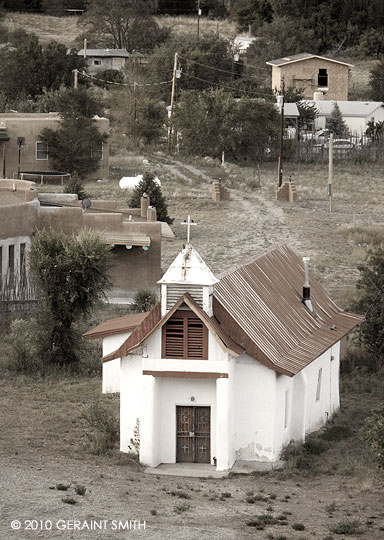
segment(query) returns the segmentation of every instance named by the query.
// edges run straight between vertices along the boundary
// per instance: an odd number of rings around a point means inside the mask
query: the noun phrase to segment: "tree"
[[[384,101],[384,59],[381,59],[376,65],[370,72],[370,85],[371,89],[370,94],[370,99],[378,101]]]
[[[337,103],[335,102],[333,109],[330,116],[327,120],[327,128],[332,132],[333,132],[336,137],[344,137],[348,135],[348,130],[347,126],[344,121],[339,107]]]
[[[153,18],[152,15],[154,11],[154,2],[143,0],[89,0],[87,10],[83,17],[83,23],[88,26],[87,35],[91,36],[91,41],[96,39],[100,45],[107,46],[114,48],[126,49],[130,52],[134,50],[148,51],[153,49],[157,43],[159,43],[168,37],[168,31],[161,29]]]
[[[57,129],[45,128],[41,134],[41,140],[47,144],[49,149],[49,156],[57,170],[72,173],[76,172],[82,176],[97,170],[99,163],[100,149],[107,138],[107,135],[99,132],[95,124],[94,115],[100,112],[100,103],[85,89],[65,89],[58,93],[56,100],[57,109],[63,119]]]
[[[237,100],[228,92],[221,90],[208,90],[201,92],[195,90],[183,92],[174,112],[175,127],[180,135],[180,144],[181,150],[188,154],[204,156],[208,155],[220,159],[224,150],[225,157],[238,161],[258,159],[262,158],[266,147],[271,145],[277,134],[279,116],[274,104],[257,99],[243,98]]]
[[[105,297],[105,290],[110,286],[109,273],[111,266],[110,248],[98,233],[88,230],[69,236],[62,232],[48,231],[40,231],[35,234],[29,256],[31,274],[41,302],[43,318],[42,326],[41,349],[40,353],[45,356],[48,362],[63,365],[79,363],[80,335],[74,327],[74,323],[80,320],[91,312],[95,305]]]
[[[319,116],[319,112],[315,104],[311,103],[307,103],[304,101],[298,101],[297,105],[299,113],[298,126],[299,131],[302,129],[311,129],[313,125],[315,120]]]
[[[361,327],[361,335],[364,348],[377,360],[377,364],[373,363],[368,367],[384,365],[384,249],[380,247],[369,252],[365,265],[359,268],[360,274],[360,278],[357,283],[357,289],[361,291],[362,295],[354,307],[360,312],[365,313],[365,319]]]
[[[152,206],[156,207],[157,215],[158,220],[172,225],[173,219],[169,217],[167,208],[166,199],[162,193],[161,188],[154,180],[155,176],[153,173],[145,173],[142,179],[134,190],[129,205],[134,208],[140,207],[141,198],[145,192],[146,193]]]
[[[247,29],[249,25],[257,26],[264,22],[272,23],[273,16],[273,12],[271,4],[269,0],[238,0],[235,2],[231,3],[230,14],[232,19],[236,21],[240,29]]]

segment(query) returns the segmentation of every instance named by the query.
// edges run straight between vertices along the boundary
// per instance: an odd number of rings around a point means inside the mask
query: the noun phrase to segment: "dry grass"
[[[52,40],[62,43],[68,47],[72,46],[72,42],[84,31],[78,24],[79,17],[57,17],[40,14],[31,14],[12,12],[7,12],[5,19],[5,25],[8,30],[11,31],[21,28],[28,32],[32,32],[37,34],[42,44],[45,44]]]
[[[233,22],[226,20],[214,20],[202,17],[200,20],[200,31],[201,35],[218,35],[222,38],[227,39],[233,38],[237,35],[236,26]],[[197,33],[197,17],[191,16],[164,16],[155,18],[160,26],[170,27],[175,34],[186,35],[195,32]]]

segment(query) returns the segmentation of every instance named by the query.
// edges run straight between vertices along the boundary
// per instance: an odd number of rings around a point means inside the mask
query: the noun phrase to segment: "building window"
[[[319,69],[318,78],[318,87],[321,88],[321,87],[326,88],[328,87],[328,78],[327,69]]]
[[[95,65],[101,65],[102,61],[101,63],[101,60],[94,60],[93,63]]]
[[[162,331],[162,358],[198,359],[208,360],[208,330],[201,320],[192,312],[188,310],[177,310],[164,325]]]
[[[96,160],[101,161],[103,160],[103,142],[100,142],[95,148],[91,148],[91,158],[95,158]]]
[[[25,258],[26,250],[26,245],[25,243],[21,243],[20,246],[20,274],[21,276],[25,276],[26,270],[26,262]]]
[[[48,147],[47,143],[39,141],[37,141],[36,144],[36,160],[48,160]]]
[[[286,390],[285,392],[285,396],[284,421],[284,428],[287,428],[288,426],[289,412],[289,390]]]
[[[8,270],[10,275],[12,275],[14,272],[15,252],[14,245],[9,245],[8,258]]]
[[[322,368],[320,368],[318,374],[317,384],[316,395],[316,401],[319,401],[320,399],[321,390],[322,372]]]

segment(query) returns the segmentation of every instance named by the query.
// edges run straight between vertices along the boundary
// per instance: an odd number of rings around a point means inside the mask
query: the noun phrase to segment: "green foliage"
[[[63,119],[58,129],[44,128],[41,134],[41,140],[48,144],[50,158],[56,170],[84,175],[97,170],[100,163],[98,151],[107,138],[106,134],[100,133],[95,124],[93,117],[100,109],[100,102],[85,89],[66,89],[58,92],[55,98],[57,109]]]
[[[83,414],[83,417],[91,428],[94,428],[90,431],[86,431],[86,435],[92,445],[92,452],[98,455],[102,455],[107,454],[110,450],[114,449],[119,439],[119,420],[114,416],[115,415],[98,402],[94,402]]]
[[[375,56],[377,59],[384,51],[384,37],[382,31],[374,29],[369,29],[362,35],[360,43],[360,51],[363,56]]]
[[[104,242],[100,235],[93,231],[82,231],[76,236],[70,236],[61,232],[47,231],[42,231],[35,234],[29,258],[30,268],[35,285],[41,300],[43,316],[42,322],[44,333],[39,347],[47,363],[66,365],[79,362],[81,337],[77,329],[72,324],[90,313],[97,303],[106,296],[104,292],[110,284],[108,275],[111,267],[110,248]]]
[[[68,183],[67,182],[64,189],[64,193],[73,194],[77,194],[79,200],[82,200],[86,198],[90,198],[90,195],[85,191],[84,186],[80,177],[77,173],[73,173],[75,174],[72,174],[71,178]]]
[[[65,484],[59,483],[55,486],[57,490],[62,491],[67,491],[69,489],[70,485],[71,484]]]
[[[136,119],[134,122],[130,122],[130,130],[131,134],[136,141],[145,144],[151,144],[159,142],[160,138],[163,133],[166,120],[166,110],[163,103],[153,99],[144,97],[138,101],[136,111]]]
[[[84,496],[86,492],[86,487],[82,485],[76,485],[75,487],[75,491],[77,495],[82,496]]]
[[[7,342],[10,346],[10,353],[8,361],[8,369],[15,372],[28,374],[37,372],[42,370],[44,365],[44,356],[39,355],[40,328],[38,322],[35,318],[27,320],[19,319],[12,320],[7,337]]]
[[[340,521],[334,525],[330,529],[332,533],[338,534],[359,535],[363,533],[363,526],[362,522],[358,519],[351,519],[347,518]]]
[[[362,293],[360,299],[356,302],[354,307],[360,312],[365,313],[365,319],[361,327],[361,335],[363,344],[368,353],[378,359],[378,367],[383,366],[384,352],[384,313],[383,309],[384,301],[384,247],[378,247],[369,252],[365,265],[359,267],[360,277],[357,283],[357,288]]]
[[[158,301],[157,294],[153,290],[149,289],[141,289],[136,292],[134,297],[134,301],[132,305],[132,311],[136,313],[141,313],[150,311],[154,307]]]
[[[371,89],[370,94],[370,99],[378,101],[384,101],[384,59],[381,59],[376,65],[370,72],[370,85]]]
[[[23,30],[16,30],[10,34],[8,44],[0,49],[0,90],[11,104],[18,99],[23,98],[34,99],[45,90],[58,90],[62,85],[71,86],[73,79],[72,69],[83,69],[85,65],[85,60],[77,55],[76,51],[70,51],[62,44],[52,41],[43,47],[39,42],[38,37],[33,34],[29,34]]]
[[[273,15],[272,6],[268,0],[239,0],[231,3],[230,14],[231,18],[237,22],[239,29],[243,30],[247,29],[250,24],[254,27],[258,26],[264,22],[272,23]]]
[[[72,497],[66,497],[62,499],[62,502],[68,504],[73,505],[77,504],[77,501]]]
[[[344,121],[339,107],[337,103],[335,102],[333,109],[329,118],[327,118],[326,127],[332,132],[333,132],[335,137],[340,138],[344,137],[348,135],[348,129]]]
[[[376,456],[381,467],[384,467],[384,403],[371,412],[371,414],[367,418],[362,429],[363,436],[365,441],[370,447]]]
[[[374,141],[379,141],[383,140],[384,136],[384,121],[379,121],[375,123],[374,120],[370,120],[367,124],[367,128],[365,134],[365,135],[369,137]]]
[[[267,147],[274,143],[277,137],[279,117],[273,104],[255,99],[243,98],[237,101],[228,93],[222,90],[211,90],[202,92],[194,91],[183,92],[174,113],[174,120],[177,131],[181,134],[180,149],[187,154],[216,157],[220,159],[223,151],[227,159],[231,159],[235,161],[254,160],[262,158]]]
[[[149,198],[150,205],[156,207],[157,215],[157,219],[172,225],[173,219],[169,217],[167,207],[166,200],[162,193],[161,188],[154,180],[155,176],[153,173],[145,173],[142,179],[134,190],[131,199],[129,203],[130,207],[135,208],[140,207],[140,201],[143,194],[146,193]]]
[[[111,69],[107,69],[97,73],[95,76],[95,79],[93,79],[94,84],[103,88],[108,89],[113,88],[115,84],[121,84],[124,80],[124,75],[121,70]]]
[[[125,49],[130,53],[134,50],[149,51],[168,37],[169,33],[168,29],[161,29],[153,18],[153,3],[145,0],[89,0],[87,10],[81,20],[87,27],[87,35],[91,44],[105,47]]]
[[[315,119],[319,116],[319,112],[315,104],[311,103],[306,103],[302,101],[298,101],[297,106],[299,111],[299,115],[298,124],[299,129],[309,129],[313,126]]]

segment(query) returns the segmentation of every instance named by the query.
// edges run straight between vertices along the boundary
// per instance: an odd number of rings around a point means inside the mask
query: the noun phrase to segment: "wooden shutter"
[[[191,311],[178,310],[163,326],[162,337],[162,357],[167,358],[203,359],[208,360],[208,330],[201,320]]]

